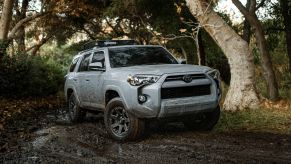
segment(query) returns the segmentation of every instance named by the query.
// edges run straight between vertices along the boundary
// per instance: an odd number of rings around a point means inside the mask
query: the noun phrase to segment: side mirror
[[[178,59],[178,63],[181,64],[186,64],[186,60],[184,59]]]
[[[95,63],[90,63],[89,66],[89,70],[96,71],[103,71],[104,73],[105,69],[103,66],[102,62],[93,62]]]

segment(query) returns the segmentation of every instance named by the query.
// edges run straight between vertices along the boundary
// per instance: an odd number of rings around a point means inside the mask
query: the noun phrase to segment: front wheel
[[[217,123],[219,119],[220,115],[220,108],[218,105],[218,107],[213,110],[214,111],[209,112],[201,113],[197,115],[196,116],[194,119],[191,119],[189,118],[183,121],[183,122],[185,126],[186,127],[192,130],[208,131],[212,130]]]
[[[116,140],[121,141],[133,140],[138,138],[139,137],[140,137],[144,130],[144,121],[140,119],[129,113],[123,104],[122,99],[120,98],[114,98],[107,104],[105,114],[104,120],[106,128],[106,129],[111,137]]]

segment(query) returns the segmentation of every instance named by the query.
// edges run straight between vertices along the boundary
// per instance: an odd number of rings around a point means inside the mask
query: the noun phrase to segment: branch
[[[146,29],[149,33],[153,35],[154,37],[159,38],[159,36],[158,36],[154,33],[155,32],[147,28],[147,24],[146,24],[141,16],[137,15],[134,15],[140,19],[141,23],[144,27],[144,29]],[[157,40],[160,46],[161,44],[162,46],[162,43],[158,38]]]
[[[54,36],[52,35],[50,35],[46,37],[41,39],[41,41],[40,41],[34,45],[26,49],[25,51],[28,52],[36,48],[38,48],[42,46],[44,44],[50,39]]]
[[[15,0],[15,2],[14,7],[16,11],[16,15],[20,15],[19,5],[18,4],[18,0]]]
[[[233,4],[237,7],[244,16],[249,15],[249,13],[248,9],[246,9],[242,3],[238,0],[232,0]],[[252,0],[250,1],[254,1],[256,0]]]
[[[44,13],[38,13],[33,15],[29,17],[27,17],[19,21],[13,28],[10,33],[8,37],[9,40],[15,38],[15,35],[18,30],[19,30],[21,26],[31,21],[32,20],[33,20],[44,15],[48,14],[48,12]]]
[[[256,0],[252,0],[250,1],[250,5],[249,12],[251,13],[255,13],[256,9],[256,3],[257,5]]]
[[[261,2],[257,5],[255,10],[257,10],[261,7],[263,7],[266,1],[267,0],[261,0]]]
[[[193,39],[194,42],[195,40],[196,39],[192,37],[194,36],[184,35],[179,35],[177,36],[173,34],[170,34],[165,37],[162,37],[162,39],[169,40],[173,40],[183,38],[188,38]]]
[[[84,27],[82,27],[82,30],[91,38],[89,39],[95,40],[96,38],[92,35],[90,31]]]
[[[273,27],[268,28],[266,30],[267,32],[274,31],[285,31],[285,28]]]
[[[106,17],[105,20],[107,24],[110,28],[112,28],[113,31],[117,36],[119,32],[118,31],[109,21]]]

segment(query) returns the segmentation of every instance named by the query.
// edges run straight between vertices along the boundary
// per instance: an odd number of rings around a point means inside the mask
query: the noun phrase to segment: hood
[[[204,73],[211,69],[211,68],[204,66],[193,65],[181,64],[163,64],[159,65],[148,65],[136,66],[128,67],[112,68],[112,71],[115,73],[124,73],[126,72],[128,74],[145,74],[158,75],[169,74],[178,73],[193,72],[197,72]]]

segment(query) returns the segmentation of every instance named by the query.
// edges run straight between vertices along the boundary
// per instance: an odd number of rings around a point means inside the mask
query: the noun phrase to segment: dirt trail
[[[151,128],[149,135],[139,141],[121,144],[107,138],[107,136],[101,116],[89,115],[84,123],[76,125],[72,125],[67,122],[66,115],[61,109],[56,112],[46,112],[45,114],[35,115],[35,118],[26,120],[15,120],[15,122],[9,130],[1,136],[2,148],[0,152],[0,163],[139,163],[226,163],[291,163],[291,136],[280,135],[264,133],[256,133],[236,132],[231,134],[221,133],[206,133],[192,132],[186,129],[179,123],[166,125],[158,128]],[[9,134],[14,131],[15,134]],[[16,124],[18,128],[15,128]]]

